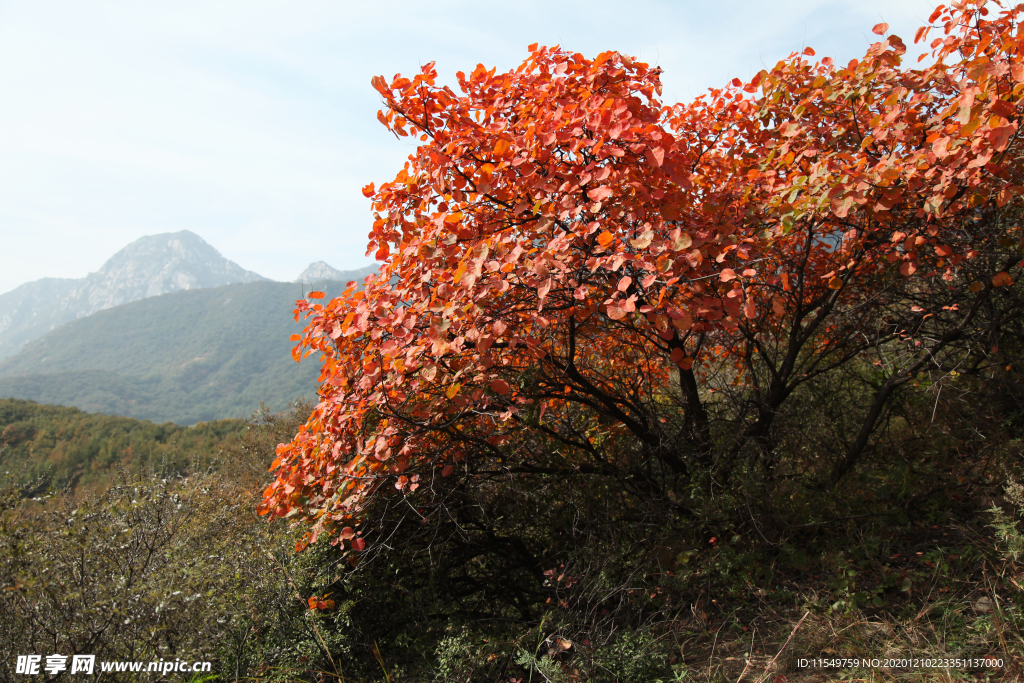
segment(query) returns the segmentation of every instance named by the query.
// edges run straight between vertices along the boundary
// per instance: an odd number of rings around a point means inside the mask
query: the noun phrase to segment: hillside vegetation
[[[0,472],[6,472],[10,480],[25,485],[36,483],[39,492],[51,487],[59,489],[71,484],[86,489],[105,489],[111,484],[120,468],[135,475],[145,470],[159,470],[172,475],[203,470],[226,451],[237,447],[247,424],[241,420],[221,420],[184,427],[171,423],[156,424],[131,418],[89,413],[70,407],[43,405],[17,399],[0,399]]]
[[[0,492],[0,615],[0,650],[37,653],[95,651],[105,659],[211,659],[218,680],[325,683],[789,683],[819,681],[1019,681],[1024,675],[1024,140],[1024,5],[999,13],[970,0],[932,14],[935,61],[918,70],[901,65],[906,46],[881,23],[864,59],[842,68],[808,50],[690,104],[661,102],[661,70],[617,52],[586,56],[533,44],[521,67],[457,73],[458,95],[427,62],[414,77],[374,78],[388,129],[423,142],[392,182],[364,187],[376,213],[369,246],[383,263],[380,275],[331,299],[313,291],[295,306],[308,322],[299,340],[323,369],[317,400],[280,414],[259,413],[210,473],[183,481],[148,472],[122,478],[101,495],[34,500],[15,484]]]
[[[186,425],[204,421],[246,417],[264,403],[272,411],[281,411],[299,397],[315,395],[319,369],[314,362],[296,363],[291,356],[290,336],[302,330],[293,317],[294,302],[303,295],[303,284],[263,281],[177,292],[129,303],[72,321],[36,340],[16,355],[0,362],[0,396],[27,399],[42,403],[73,406],[90,411]],[[321,282],[314,285],[329,294],[340,292],[346,283]]]
[[[298,429],[309,404],[280,415],[257,414],[213,471],[182,478],[151,472],[114,474],[109,490],[51,496],[0,480],[0,651],[25,653],[93,652],[99,661],[211,660],[218,681],[351,683],[528,681],[624,683],[716,683],[765,680],[807,683],[838,679],[842,671],[800,667],[800,658],[907,661],[911,657],[970,661],[962,666],[850,665],[846,673],[867,681],[1019,680],[1024,647],[1022,607],[1024,487],[1012,485],[999,497],[1003,468],[1012,466],[1021,443],[999,433],[996,457],[983,468],[967,469],[951,443],[937,467],[912,454],[916,443],[909,429],[894,445],[905,458],[828,496],[833,502],[795,500],[780,510],[792,523],[759,536],[756,520],[731,514],[738,501],[728,498],[708,507],[717,520],[713,530],[657,520],[641,507],[618,508],[614,490],[578,487],[578,477],[536,482],[538,486],[479,491],[451,501],[455,515],[438,532],[422,533],[422,522],[407,504],[380,510],[415,536],[360,558],[322,542],[296,554],[301,529],[259,519],[253,512],[277,443]],[[132,420],[79,414],[82,424],[130,425]],[[169,433],[180,446],[209,425]],[[98,683],[135,681],[131,674],[102,674]],[[927,407],[907,406],[916,424]],[[174,674],[149,681],[189,680]],[[52,407],[28,406],[44,417]],[[810,419],[809,430],[821,433],[822,424]]]

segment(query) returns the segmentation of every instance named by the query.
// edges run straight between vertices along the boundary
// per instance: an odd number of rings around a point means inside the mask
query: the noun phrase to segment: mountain
[[[33,341],[15,355],[0,361],[0,396],[77,407],[83,410],[186,425],[201,421],[245,417],[263,403],[272,411],[284,410],[296,397],[315,396],[319,367],[315,357],[298,364],[292,359],[290,335],[300,332],[303,324],[293,321],[294,302],[312,288],[334,297],[345,288],[345,282],[287,283],[260,281],[205,289],[192,289],[138,300],[73,320]]]
[[[339,271],[323,261],[317,261],[309,265],[294,282],[306,283],[329,280],[329,281],[346,282],[353,280],[361,281],[367,275],[378,270],[380,266],[374,265],[366,266],[359,269],[347,271]]]
[[[67,322],[122,304],[173,292],[265,280],[260,275],[244,269],[224,257],[195,233],[185,231],[142,237],[115,254],[96,272],[79,279],[46,278],[25,284],[0,296],[0,359],[14,355],[28,342]]]

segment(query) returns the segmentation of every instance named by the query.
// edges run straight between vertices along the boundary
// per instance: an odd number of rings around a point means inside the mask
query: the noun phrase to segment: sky
[[[938,0],[675,0],[518,0],[514,2],[437,0],[432,2],[321,0],[0,0],[0,294],[40,277],[84,277],[122,247],[144,235],[190,229],[241,266],[276,280],[293,281],[308,263],[321,260],[343,270],[371,263],[364,253],[371,209],[360,188],[392,179],[413,149],[407,139],[398,141],[375,120],[381,101],[369,82],[374,75],[414,74],[425,62],[436,61],[442,80],[454,84],[454,73],[482,64],[512,70],[526,57],[528,44],[557,45],[592,56],[610,48],[662,67],[665,102],[687,101],[736,77],[745,79],[807,45],[841,63],[860,57],[875,37],[870,28],[883,21],[909,45]]]

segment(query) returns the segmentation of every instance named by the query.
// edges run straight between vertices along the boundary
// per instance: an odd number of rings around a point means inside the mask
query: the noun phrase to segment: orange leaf
[[[1013,281],[1011,277],[1008,273],[1004,271],[996,274],[992,279],[993,287],[999,287],[1011,285]]]
[[[723,282],[727,282],[734,279],[738,276],[733,269],[729,268],[724,268],[720,273],[720,280]]]
[[[831,206],[834,214],[840,218],[846,218],[853,203],[853,197],[847,196],[841,199],[839,198],[832,200]]]
[[[321,299],[325,298],[325,294],[320,291],[315,290],[308,293],[307,298],[314,299]]]
[[[872,28],[872,32],[878,35],[884,35],[888,30],[890,26],[886,23],[879,23]]]
[[[1007,125],[994,128],[989,131],[987,137],[993,148],[997,151],[1002,151],[1006,146],[1011,136],[1015,131],[1015,126],[1011,125]]]
[[[597,241],[599,245],[603,248],[607,248],[614,240],[614,236],[611,232],[607,231],[603,231],[598,237]]]
[[[670,233],[670,237],[673,242],[673,246],[676,251],[681,251],[687,249],[692,246],[693,240],[689,234],[681,231],[677,228]]]

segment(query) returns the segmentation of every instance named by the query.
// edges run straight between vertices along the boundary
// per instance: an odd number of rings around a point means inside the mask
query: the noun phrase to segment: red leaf
[[[746,302],[744,306],[744,315],[749,319],[755,319],[757,316],[757,311],[756,307],[752,298],[747,298]]]
[[[627,311],[620,307],[619,302],[614,302],[606,306],[606,315],[612,320],[621,320],[627,315]]]
[[[352,549],[357,551],[361,551],[365,549],[366,544],[364,539],[360,538],[355,538],[351,543]]]
[[[605,185],[589,190],[587,194],[592,201],[598,202],[602,201],[613,193],[611,187]]]
[[[501,379],[492,379],[489,385],[492,391],[500,395],[507,395],[510,391],[510,387],[507,382]]]
[[[734,270],[730,268],[724,268],[720,273],[720,280],[723,282],[728,282],[736,278],[737,276]]]
[[[888,30],[890,26],[886,23],[879,23],[872,28],[872,32],[878,35],[884,35]]]

